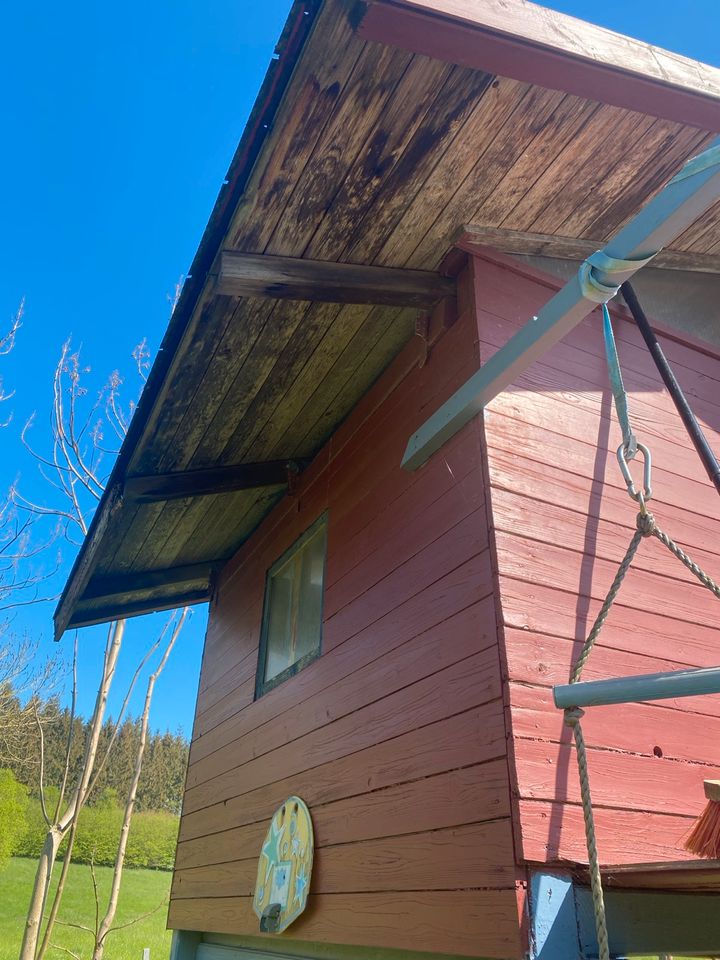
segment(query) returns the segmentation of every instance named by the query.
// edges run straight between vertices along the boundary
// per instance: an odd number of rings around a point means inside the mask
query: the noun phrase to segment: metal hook
[[[646,501],[652,498],[651,474],[652,468],[651,454],[649,449],[643,444],[637,441],[637,451],[643,455],[643,490],[639,491],[636,487],[627,460],[627,452],[623,443],[617,448],[617,457],[623,477],[627,487],[630,497],[638,502],[644,513]]]

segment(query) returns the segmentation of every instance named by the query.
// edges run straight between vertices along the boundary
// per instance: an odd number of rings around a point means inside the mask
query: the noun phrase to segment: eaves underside
[[[361,302],[328,302],[327,287],[298,300],[298,288],[222,286],[221,250],[287,260],[362,265],[439,278],[440,264],[467,223],[550,236],[604,240],[673,174],[682,162],[713,139],[708,130],[362,39],[345,3],[327,1],[315,15],[316,4],[297,3],[284,36],[284,46],[249,124],[254,132],[230,176],[236,193],[226,189],[171,327],[106,494],[58,608],[57,629],[208,599],[214,573],[241,545],[292,483],[292,464],[307,464],[415,331],[420,306],[406,298],[388,303],[381,278]],[[210,470],[229,471],[272,464],[256,485],[177,487],[173,497],[140,500],[127,492],[133,478],[166,479]],[[717,252],[717,206],[672,246],[690,255],[713,257]],[[440,283],[436,299],[449,296]]]

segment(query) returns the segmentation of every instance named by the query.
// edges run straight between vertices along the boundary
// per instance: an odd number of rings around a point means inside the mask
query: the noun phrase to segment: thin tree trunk
[[[152,699],[155,685],[171,653],[188,613],[188,608],[185,608],[172,633],[170,640],[156,669],[149,677],[141,721],[140,738],[136,755],[132,779],[125,806],[122,827],[115,860],[111,890],[106,911],[97,931],[92,960],[103,960],[106,939],[111,929],[116,914],[130,827],[135,805],[146,745]]]
[[[50,882],[54,865],[62,838],[62,833],[54,826],[48,832],[38,862],[32,894],[26,921],[20,955],[20,960],[34,960],[35,950],[41,925]]]
[[[90,725],[90,734],[87,741],[82,764],[80,779],[66,810],[59,819],[50,825],[37,868],[35,881],[31,897],[19,960],[36,960],[38,941],[46,903],[48,890],[60,843],[79,815],[86,801],[88,789],[94,766],[108,698],[124,633],[124,621],[117,621],[110,626],[103,665],[103,672]],[[44,939],[49,942],[50,932]]]
[[[77,818],[71,826],[68,838],[68,843],[65,851],[61,873],[53,899],[42,941],[36,955],[36,960],[42,960],[45,955],[50,944],[50,940],[54,927],[67,880],[77,829]]]

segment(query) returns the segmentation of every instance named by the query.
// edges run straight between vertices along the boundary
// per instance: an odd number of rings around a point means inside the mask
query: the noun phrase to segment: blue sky
[[[51,376],[62,344],[70,335],[90,369],[87,382],[92,393],[115,368],[126,372],[133,385],[131,351],[143,337],[156,350],[168,319],[168,296],[189,265],[284,22],[291,0],[157,0],[110,5],[84,0],[63,4],[40,2],[5,4],[0,35],[0,96],[4,141],[0,157],[0,321],[10,317],[23,295],[26,299],[25,321],[13,354],[0,363],[6,388],[14,388],[12,425],[0,433],[0,490],[20,477],[21,489],[31,498],[49,504],[52,494],[19,444],[19,429],[34,409],[39,415],[32,439],[42,447],[49,406]],[[708,0],[678,4],[663,0],[606,0],[602,5],[586,0],[557,1],[549,6],[720,66],[715,4]],[[154,707],[154,726],[190,732],[206,616],[198,607],[158,687]],[[104,629],[81,630],[80,708],[90,712]],[[158,617],[131,621],[112,710],[141,650],[157,630]],[[51,638],[52,602],[17,612],[13,628],[39,638],[43,649],[55,651]],[[63,563],[72,561],[71,548],[63,548]]]

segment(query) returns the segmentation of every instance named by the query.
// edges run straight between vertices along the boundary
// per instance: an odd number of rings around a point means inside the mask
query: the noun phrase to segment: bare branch
[[[105,936],[134,925],[151,916],[158,912],[163,907],[168,903],[170,897],[166,897],[151,910],[132,919],[121,924],[115,925],[109,930]]]
[[[70,949],[62,945],[53,943],[52,947],[65,953],[75,960],[81,960],[81,956]],[[65,924],[68,926],[77,926],[79,925],[73,924]],[[56,921],[62,924],[62,921]]]

